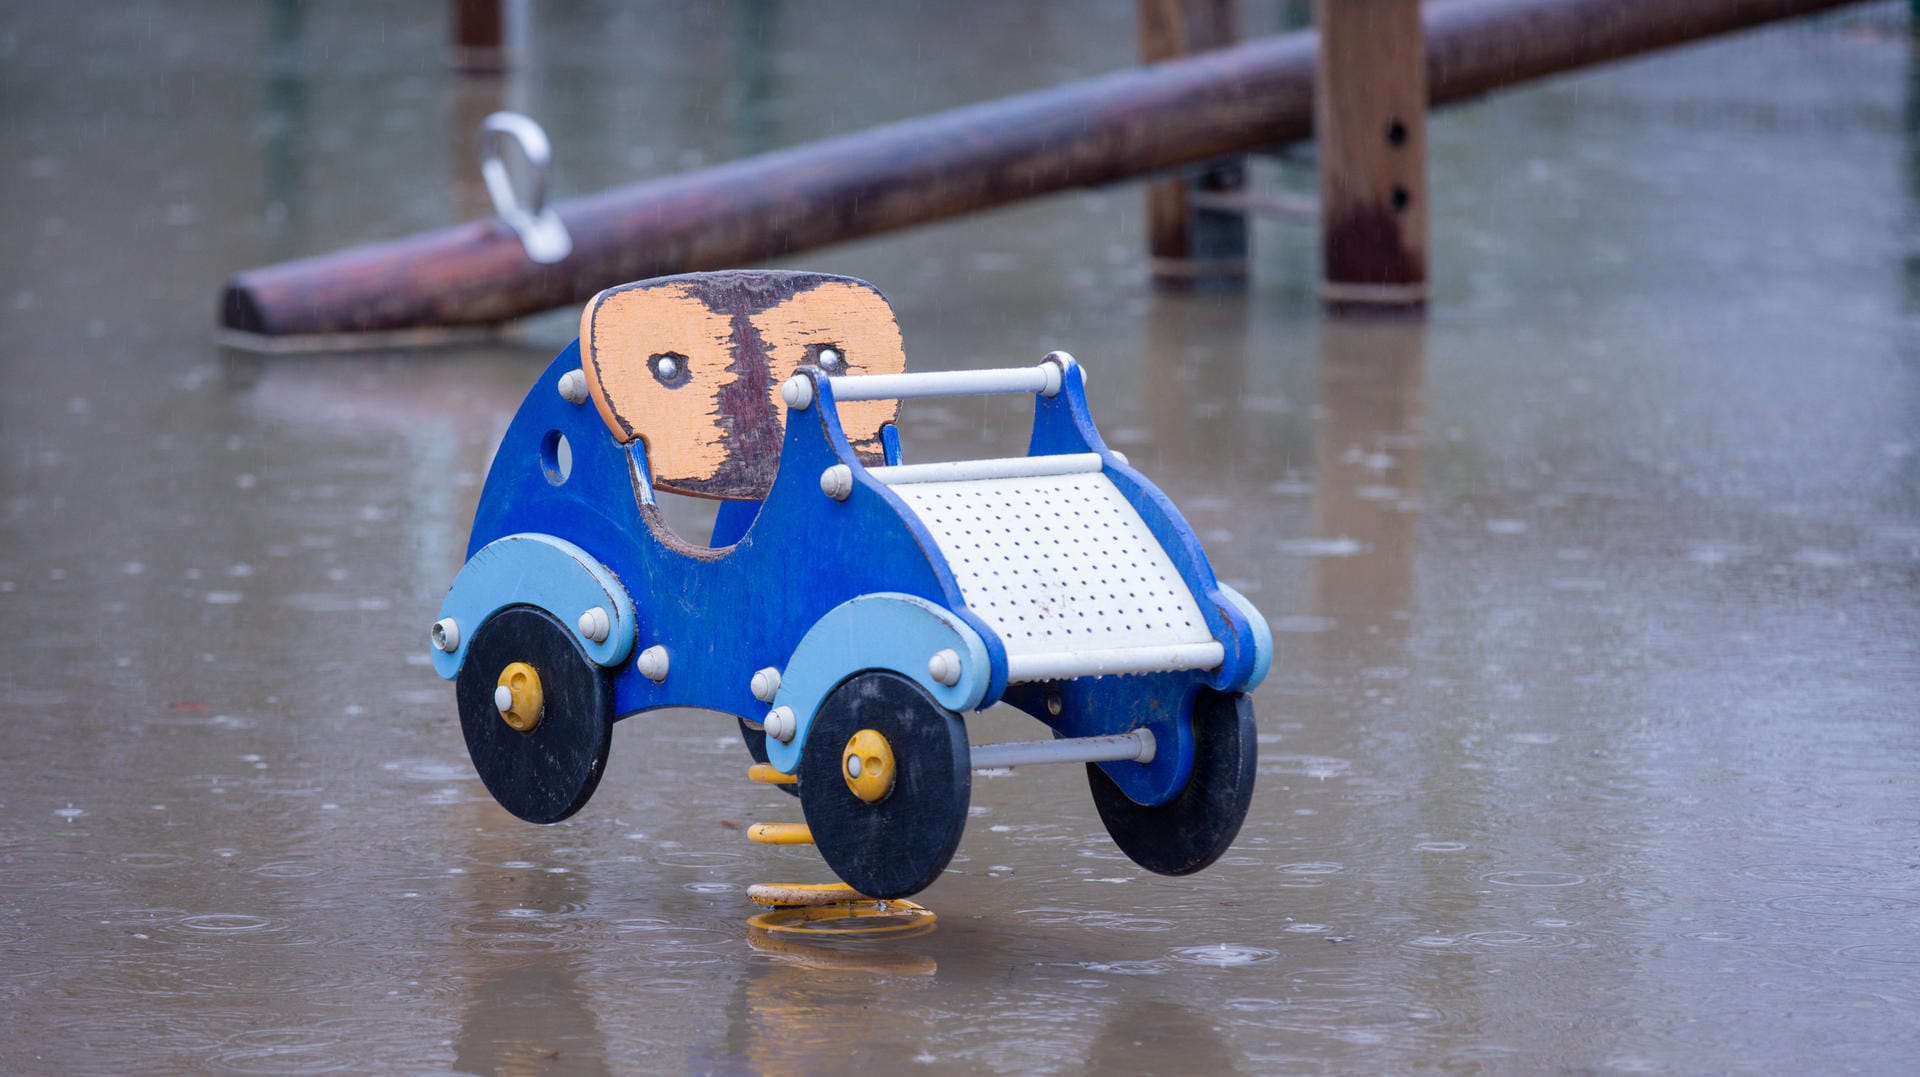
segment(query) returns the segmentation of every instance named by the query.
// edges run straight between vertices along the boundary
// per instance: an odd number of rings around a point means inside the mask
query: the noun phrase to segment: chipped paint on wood
[[[645,438],[654,474],[674,481],[712,479],[726,464],[721,403],[724,390],[739,376],[727,361],[733,329],[731,316],[709,309],[682,284],[653,290],[610,292],[588,308],[587,325],[583,326],[583,367],[595,405],[623,444],[638,436]],[[679,385],[663,384],[654,369],[654,356],[678,356]]]
[[[622,444],[643,439],[656,488],[701,497],[750,500],[763,498],[776,473],[786,414],[778,387],[797,367],[815,361],[821,347],[831,345],[857,373],[898,373],[906,367],[899,329],[883,296],[864,281],[812,273],[736,271],[669,277],[608,289],[589,302],[581,319],[582,365],[597,411]],[[859,402],[841,411],[846,435],[865,459],[881,462],[880,429],[898,416],[898,401]]]
[[[769,398],[784,420],[784,405],[779,398],[779,387],[794,369],[814,361],[821,347],[832,346],[843,363],[830,374],[892,374],[906,371],[903,341],[891,309],[881,295],[869,286],[851,281],[825,281],[750,319],[768,348],[770,367],[775,372]],[[869,465],[881,464],[880,427],[895,420],[899,410],[898,400],[840,402],[838,412],[845,436]]]

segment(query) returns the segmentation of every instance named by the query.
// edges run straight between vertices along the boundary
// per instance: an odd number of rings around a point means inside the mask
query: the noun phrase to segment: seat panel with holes
[[[899,485],[892,488],[932,533],[969,607],[996,632],[1011,658],[1079,651],[1097,663],[1099,653],[1167,645],[1207,644],[1213,639],[1190,588],[1142,518],[1104,474],[1082,473],[1053,476],[1023,476]]]
[[[834,872],[867,895],[899,898],[931,883],[945,867],[964,825],[973,767],[1085,762],[1102,821],[1125,853],[1152,871],[1184,875],[1224,853],[1250,804],[1256,738],[1248,696],[1271,662],[1272,639],[1255,607],[1217,579],[1194,533],[1163,493],[1102,441],[1089,414],[1079,364],[1057,351],[1033,367],[906,374],[900,332],[880,293],[857,279],[805,273],[741,272],[672,277],[607,290],[585,308],[581,340],[557,357],[524,400],[493,459],[462,567],[430,633],[434,668],[455,683],[461,725],[477,770],[500,804],[531,822],[554,822],[582,808],[605,769],[614,721],[670,707],[702,708],[738,718],[755,759],[796,782],[813,837]],[[1034,423],[1025,455],[935,463],[901,462],[902,400],[989,393],[1030,399]],[[1052,734],[1028,744],[970,745],[962,715],[1001,702],[1026,710]],[[712,546],[683,542],[662,525],[655,497],[663,491],[724,500]]]

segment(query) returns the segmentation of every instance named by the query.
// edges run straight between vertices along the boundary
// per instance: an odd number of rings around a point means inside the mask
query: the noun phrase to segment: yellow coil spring
[[[768,909],[747,919],[750,926],[763,931],[838,937],[851,937],[926,931],[933,926],[936,914],[915,902],[900,900],[883,901],[869,898],[842,882],[826,883],[760,883],[748,887],[748,899]],[[749,841],[771,845],[813,845],[813,838],[806,823],[753,823],[746,829]],[[749,780],[765,784],[794,784],[798,778],[781,773],[768,764],[755,763],[748,771]]]

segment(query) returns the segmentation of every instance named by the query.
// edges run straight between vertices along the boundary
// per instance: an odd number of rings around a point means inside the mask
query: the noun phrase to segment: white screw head
[[[813,398],[813,387],[811,381],[803,375],[794,375],[783,384],[781,391],[782,400],[791,408],[804,411],[811,405]]]
[[[754,697],[761,702],[770,703],[776,696],[782,683],[779,671],[772,667],[767,667],[755,672],[751,677],[750,690]]]
[[[1141,745],[1135,757],[1135,761],[1144,764],[1153,762],[1157,754],[1157,741],[1151,729],[1143,726],[1134,731]]]
[[[669,654],[663,646],[655,645],[643,650],[637,660],[637,667],[642,674],[657,683],[662,681],[667,677],[669,669]]]
[[[460,638],[458,623],[452,618],[443,618],[432,625],[430,631],[430,641],[435,648],[447,653],[451,653],[458,649]]]
[[[570,403],[576,405],[582,404],[588,399],[589,393],[588,386],[582,370],[574,369],[563,374],[558,383],[558,389],[561,396]]]
[[[678,366],[674,359],[667,357],[663,357],[658,360],[656,368],[658,375],[661,379],[671,379],[678,374]]]
[[[794,713],[789,707],[781,706],[771,710],[763,721],[763,727],[767,736],[782,743],[790,743],[796,734],[797,724]]]
[[[831,371],[839,367],[841,360],[839,353],[835,349],[827,348],[818,352],[817,361],[818,365],[823,369]]]
[[[856,753],[847,757],[845,764],[846,773],[849,777],[857,778],[861,775],[863,764],[860,756]]]
[[[581,614],[577,623],[577,628],[583,637],[595,643],[605,642],[610,633],[611,627],[609,614],[605,608],[596,606]]]
[[[1111,454],[1123,465],[1131,465],[1128,457],[1123,453],[1117,450],[1110,450]]]
[[[962,670],[960,656],[953,649],[945,649],[935,654],[930,658],[928,666],[929,675],[940,684],[951,687],[959,682]]]
[[[504,714],[513,710],[514,700],[512,691],[507,685],[503,684],[496,687],[494,693],[493,700],[497,710]]]
[[[821,475],[820,486],[822,492],[834,500],[844,502],[850,496],[853,486],[853,481],[850,468],[843,464],[836,464],[824,470]]]
[[[1048,362],[1044,369],[1044,383],[1039,395],[1050,398],[1056,396],[1059,392],[1063,383],[1063,376],[1060,366]]]

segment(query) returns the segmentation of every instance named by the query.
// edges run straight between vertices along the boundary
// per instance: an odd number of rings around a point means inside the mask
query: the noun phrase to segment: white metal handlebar
[[[1050,397],[1059,393],[1063,380],[1062,365],[1049,361],[1031,367],[982,370],[841,376],[831,382],[836,402],[1013,393],[1033,393]]]

